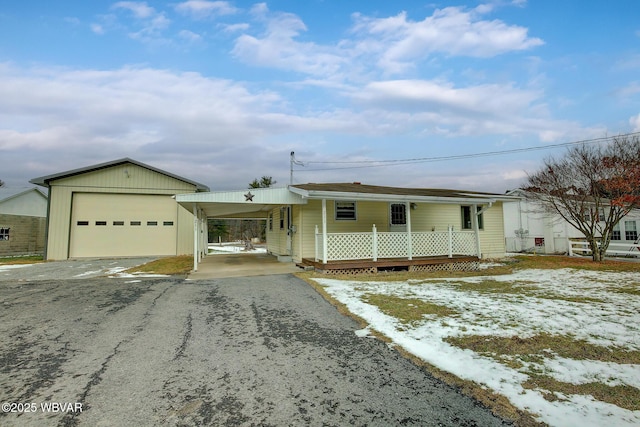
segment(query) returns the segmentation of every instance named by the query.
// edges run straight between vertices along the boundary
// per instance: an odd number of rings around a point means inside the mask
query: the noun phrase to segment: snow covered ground
[[[209,251],[209,255],[224,253],[254,253],[252,254],[261,253],[266,253],[266,248],[257,246],[251,250],[246,250],[244,244],[241,242],[230,242],[232,243],[214,244],[209,243],[208,247]]]
[[[368,329],[374,329],[390,338],[394,345],[398,345],[430,364],[464,379],[473,381],[507,397],[513,404],[552,426],[640,426],[640,411],[632,411],[594,399],[589,395],[569,395],[552,402],[544,399],[541,392],[521,386],[527,380],[526,367],[516,370],[493,359],[447,344],[442,338],[470,335],[513,336],[524,338],[544,332],[555,335],[570,335],[597,345],[615,345],[631,350],[640,350],[640,296],[614,291],[631,283],[639,284],[638,273],[590,271],[562,269],[558,270],[524,270],[508,275],[425,280],[401,282],[350,281],[322,278],[314,279],[332,296],[347,306],[349,310],[369,323]],[[571,359],[549,356],[536,368],[560,381],[581,384],[597,381],[610,385],[626,384],[640,389],[640,365]],[[426,316],[417,324],[409,325],[385,314],[377,307],[364,301],[363,296],[372,294],[386,295],[404,298],[416,298],[455,309],[458,314],[446,317]],[[462,282],[479,283],[488,279],[527,286],[527,291],[522,293],[478,292],[459,289]],[[581,303],[575,300],[586,296],[595,300]]]

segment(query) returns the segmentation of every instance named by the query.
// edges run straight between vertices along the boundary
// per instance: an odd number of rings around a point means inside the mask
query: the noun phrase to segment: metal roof
[[[32,191],[35,191],[40,194],[43,198],[47,199],[47,195],[43,191],[39,189],[34,187],[28,188],[14,188],[0,187],[0,202],[3,202],[13,198],[18,197],[24,194],[26,194]]]
[[[379,200],[404,201],[447,202],[451,203],[466,202],[483,202],[516,199],[507,195],[482,192],[445,189],[411,188],[380,186],[357,183],[310,183],[290,185],[290,190],[306,198],[312,198],[316,199],[327,198],[357,200]]]
[[[37,185],[48,187],[49,182],[64,178],[108,168],[128,163],[136,165],[150,170],[187,183],[195,186],[198,192],[204,192],[209,191],[209,187],[205,185],[165,171],[129,158],[123,158],[116,160],[67,171],[40,177],[28,181]]]

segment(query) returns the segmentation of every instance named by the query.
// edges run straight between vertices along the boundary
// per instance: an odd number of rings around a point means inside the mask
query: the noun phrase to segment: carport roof
[[[287,188],[257,188],[244,190],[180,194],[176,195],[176,201],[188,210],[192,210],[194,204],[205,212],[206,217],[266,218],[270,210],[278,206],[305,204],[307,201]]]

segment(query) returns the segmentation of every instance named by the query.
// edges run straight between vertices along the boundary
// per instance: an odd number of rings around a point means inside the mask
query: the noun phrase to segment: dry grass
[[[584,340],[565,335],[554,335],[546,333],[542,333],[531,337],[523,338],[516,336],[509,337],[483,336],[476,335],[445,338],[445,341],[455,346],[465,349],[469,349],[477,353],[501,359],[506,356],[510,359],[524,356],[528,358],[537,356],[541,357],[554,357],[555,355],[576,360],[595,360],[623,364],[640,364],[640,351],[630,350],[613,346],[605,347],[592,344]]]
[[[626,385],[621,385],[611,386],[601,383],[573,384],[559,381],[551,377],[542,375],[530,375],[529,379],[523,384],[524,388],[539,390],[547,401],[563,400],[563,395],[591,395],[597,400],[612,404],[632,411],[636,411],[640,410],[640,390],[636,388]]]
[[[396,296],[392,296],[375,294],[366,294],[363,298],[364,301],[379,308],[386,314],[398,319],[405,324],[415,324],[423,319],[424,316],[430,316],[447,317],[457,315],[457,311],[445,306],[427,302],[416,298],[401,298]]]
[[[184,256],[179,256],[163,258],[126,270],[129,273],[148,273],[170,275],[180,275],[189,273],[193,268],[193,257],[189,255],[182,255]]]
[[[460,379],[456,376],[427,363],[400,347],[396,346],[397,351],[405,357],[424,369],[436,378],[448,384],[457,388],[464,394],[472,397],[491,410],[495,415],[512,422],[519,427],[543,427],[547,425],[535,420],[532,415],[515,407],[508,399],[487,389],[472,381]],[[354,319],[363,328],[369,325],[365,320],[350,312],[345,305],[327,293],[324,288],[312,279],[319,274],[312,272],[295,273],[295,275],[309,284],[326,300],[336,307],[339,312]],[[391,343],[391,339],[372,329],[371,334],[385,343]],[[324,274],[319,277],[328,277]],[[348,279],[353,280],[352,275]]]
[[[0,265],[11,265],[26,264],[30,264],[44,262],[42,256],[21,256],[17,257],[0,257]]]
[[[596,399],[630,410],[640,410],[640,389],[626,385],[610,385],[602,383],[572,384],[556,380],[538,369],[546,358],[560,357],[578,360],[592,360],[623,364],[640,364],[640,351],[612,346],[599,346],[571,336],[542,333],[535,336],[524,338],[519,337],[473,336],[447,338],[446,342],[461,348],[469,349],[527,374],[529,378],[522,387],[538,390],[547,400],[561,400],[572,394],[591,395]],[[438,278],[461,278],[473,276],[495,276],[509,274],[518,270],[533,269],[563,269],[567,268],[596,271],[640,272],[640,263],[608,260],[600,263],[593,263],[588,257],[541,256],[518,256],[505,260],[500,260],[501,265],[477,271],[463,272],[435,272],[431,273],[395,272],[350,276],[329,276],[318,273],[308,272],[298,275],[316,288],[321,295],[338,307],[342,313],[350,314],[344,305],[332,298],[322,287],[312,280],[317,277],[361,281],[417,281]],[[506,399],[473,382],[464,380],[425,363],[401,348],[395,347],[405,356],[446,382],[455,386],[492,409],[496,414],[513,421],[516,426],[544,425],[534,420],[531,415],[516,408]],[[376,294],[367,294],[363,298],[367,303],[378,306],[385,313],[395,317],[405,325],[417,322],[425,316],[454,317],[459,314],[450,308],[408,297],[403,298]],[[599,299],[588,296],[566,296],[549,294],[527,282],[502,282],[488,277],[479,283],[470,283],[463,281],[450,281],[450,285],[462,291],[530,296],[584,303],[603,302]],[[640,281],[610,286],[610,291],[632,295],[640,295]],[[388,338],[374,332],[380,338],[389,343]],[[366,324],[363,319],[357,318],[362,325]]]

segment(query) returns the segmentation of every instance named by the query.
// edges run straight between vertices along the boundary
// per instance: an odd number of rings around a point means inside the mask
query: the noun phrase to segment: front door
[[[403,203],[391,203],[390,206],[390,231],[395,232],[407,232],[407,218],[406,205]]]

